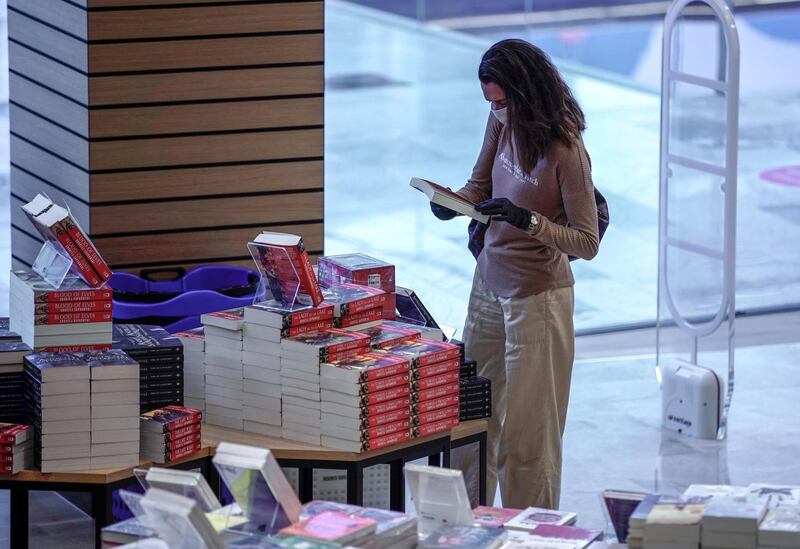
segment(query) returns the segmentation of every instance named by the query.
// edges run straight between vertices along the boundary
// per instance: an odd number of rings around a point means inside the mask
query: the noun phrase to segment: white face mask
[[[500,108],[502,109],[491,110],[492,114],[496,117],[498,121],[504,125],[507,125],[508,119],[507,111],[507,107]]]

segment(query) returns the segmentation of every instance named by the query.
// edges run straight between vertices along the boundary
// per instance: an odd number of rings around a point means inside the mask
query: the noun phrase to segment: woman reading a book
[[[504,40],[492,46],[483,56],[478,73],[484,96],[491,106],[483,142],[472,176],[457,194],[477,205],[475,209],[491,218],[477,262],[463,337],[467,355],[478,361],[479,374],[492,380],[493,415],[489,426],[488,503],[492,504],[499,479],[504,507],[523,508],[529,506],[555,508],[559,506],[562,447],[574,354],[574,282],[569,256],[590,260],[598,251],[598,218],[589,158],[580,136],[585,128],[585,116],[567,85],[544,51],[522,40]],[[477,493],[478,459],[468,452],[453,454],[454,465],[463,469],[472,493]],[[433,213],[441,220],[453,219],[455,212],[432,203]]]

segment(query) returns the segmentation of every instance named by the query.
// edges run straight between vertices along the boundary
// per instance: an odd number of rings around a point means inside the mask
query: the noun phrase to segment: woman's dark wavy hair
[[[477,73],[482,84],[494,83],[506,92],[509,125],[518,149],[517,156],[525,173],[530,173],[540,158],[545,155],[553,143],[560,141],[569,146],[579,137],[586,126],[584,114],[570,90],[549,58],[541,49],[523,40],[507,39],[494,44],[483,56]]]

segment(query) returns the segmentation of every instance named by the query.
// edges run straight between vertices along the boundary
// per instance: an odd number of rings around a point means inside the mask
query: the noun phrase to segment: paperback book
[[[384,350],[390,353],[406,357],[412,361],[412,366],[416,368],[430,365],[452,359],[457,359],[460,355],[460,351],[459,346],[444,342],[436,342],[423,339],[415,341],[409,341],[385,347]]]
[[[325,288],[344,283],[352,283],[380,289],[388,293],[393,293],[395,289],[395,266],[361,253],[319,257],[317,264],[319,281]]]
[[[314,272],[302,237],[293,234],[262,231],[248,246],[273,300],[280,302],[284,307],[293,306],[296,301],[303,305],[320,305],[323,301],[323,295],[316,276]]]
[[[380,289],[354,284],[344,283],[346,284],[337,285],[324,289],[323,293],[326,303],[332,304],[334,308],[334,317],[340,318],[378,308],[380,312],[387,300],[387,293]]]

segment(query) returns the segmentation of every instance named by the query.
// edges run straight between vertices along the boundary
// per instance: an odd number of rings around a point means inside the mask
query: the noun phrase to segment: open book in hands
[[[490,217],[479,213],[475,208],[475,204],[446,188],[427,180],[419,178],[411,178],[410,186],[424,193],[431,202],[450,209],[458,213],[476,220],[482,223],[487,223]]]

